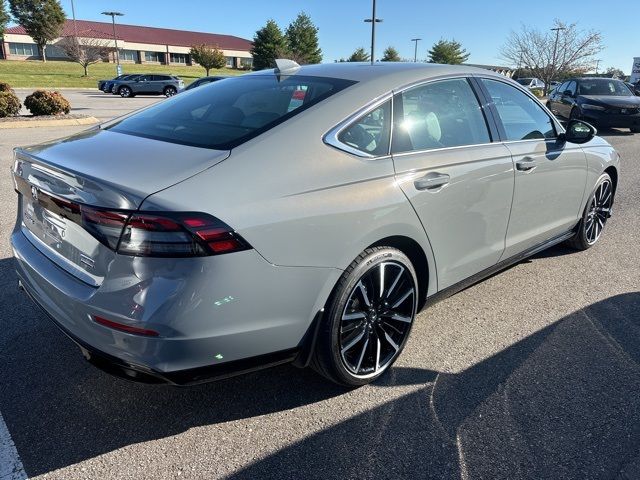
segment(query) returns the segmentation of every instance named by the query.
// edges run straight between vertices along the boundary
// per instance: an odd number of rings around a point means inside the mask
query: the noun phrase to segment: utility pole
[[[117,68],[116,66],[117,75],[121,75],[121,68],[119,60],[119,55],[117,39],[116,33],[115,22],[115,16],[124,16],[124,14],[116,11],[105,11],[101,13],[104,15],[111,16],[112,20],[113,32],[113,36],[115,44],[116,60]]]
[[[418,41],[423,40],[420,38],[414,38],[410,40],[413,42],[414,42],[414,62],[417,62],[417,49]]]
[[[559,32],[562,30],[566,30],[566,27],[560,26],[549,29],[552,31],[556,31],[556,35],[554,45],[552,60],[552,69],[551,74],[549,80],[553,80],[556,74],[556,65],[557,57],[556,59],[557,51],[557,46],[559,39]],[[545,85],[545,95],[547,87],[549,86]]]
[[[364,22],[372,24],[371,33],[371,54],[370,56],[372,66],[375,61],[375,27],[376,23],[379,23],[383,21],[382,19],[376,18],[376,0],[372,0],[372,17],[369,19],[365,19]]]
[[[73,22],[74,34],[77,42],[78,35],[76,21],[75,11],[74,4],[74,0],[71,0],[71,5]]]
[[[599,59],[596,60],[595,74],[598,75],[598,73],[599,63],[602,61]]]

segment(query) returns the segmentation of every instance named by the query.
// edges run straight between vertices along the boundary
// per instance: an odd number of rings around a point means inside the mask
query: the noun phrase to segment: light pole
[[[365,19],[364,22],[372,24],[371,37],[371,54],[370,56],[372,66],[375,60],[374,58],[375,52],[375,27],[376,23],[379,23],[383,21],[382,19],[376,18],[376,0],[372,0],[372,17],[369,19]]]
[[[555,31],[556,35],[554,45],[552,60],[552,67],[551,78],[548,80],[553,80],[553,77],[555,77],[556,71],[556,62],[557,46],[559,38],[559,32],[562,30],[566,30],[566,27],[560,26],[559,27],[555,27],[550,29],[551,31]],[[547,87],[548,88],[549,87],[545,86],[545,91]]]
[[[418,41],[423,40],[420,38],[414,38],[410,40],[413,42],[414,42],[414,62],[417,62],[417,47]]]
[[[599,59],[596,60],[595,74],[598,75],[598,73],[599,63],[602,61]]]
[[[113,36],[115,44],[116,59],[117,67],[116,66],[117,75],[121,75],[121,69],[119,59],[119,54],[117,40],[115,25],[115,16],[124,16],[124,14],[116,11],[105,11],[101,13],[104,15],[111,16],[112,20],[113,32]]]

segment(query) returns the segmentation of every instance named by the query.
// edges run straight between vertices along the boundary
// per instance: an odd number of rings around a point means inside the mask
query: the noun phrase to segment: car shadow
[[[279,479],[298,478],[298,472],[304,467],[305,478],[398,478],[477,479],[639,479],[640,453],[640,400],[637,394],[640,384],[640,292],[611,297],[572,314],[460,373],[442,373],[418,390],[324,430],[247,467],[230,478],[237,479],[268,478]],[[421,369],[395,367],[379,386],[428,382],[432,373]]]
[[[640,453],[640,367],[640,293],[615,296],[575,313],[458,373],[440,373],[420,368],[395,367],[370,389],[414,385],[411,392],[311,435],[235,473],[235,478],[535,478],[612,478],[632,456]],[[211,425],[278,412],[331,399],[347,392],[310,371],[284,366],[193,388],[140,385],[106,375],[84,361],[76,349],[16,287],[13,259],[0,260],[0,408],[29,477],[43,474],[132,444],[169,437],[197,426]]]

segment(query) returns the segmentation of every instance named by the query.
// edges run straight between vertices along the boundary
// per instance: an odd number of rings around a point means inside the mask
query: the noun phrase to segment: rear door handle
[[[536,168],[537,167],[536,162],[533,158],[527,157],[523,158],[523,159],[516,162],[516,169],[520,171],[530,171]]]
[[[435,189],[443,186],[449,183],[451,177],[447,174],[443,174],[436,172],[431,172],[418,179],[414,181],[414,185],[417,190],[422,190]]]

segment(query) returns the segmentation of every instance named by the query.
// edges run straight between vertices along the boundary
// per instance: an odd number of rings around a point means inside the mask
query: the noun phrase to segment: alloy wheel
[[[416,288],[412,275],[401,263],[388,261],[379,264],[365,273],[356,284],[349,296],[341,318],[339,337],[339,345],[342,361],[352,375],[362,378],[374,376],[390,365],[399,353],[410,331],[416,309]]]
[[[131,92],[129,88],[127,87],[123,87],[120,89],[120,93],[121,97],[129,97]]]
[[[613,188],[610,180],[606,179],[598,185],[595,191],[590,204],[585,223],[585,233],[586,239],[589,245],[596,243],[600,236],[603,230],[607,220],[611,215],[611,210],[613,198]]]

